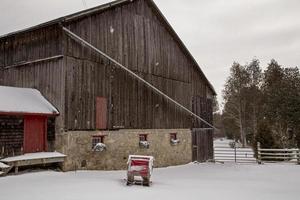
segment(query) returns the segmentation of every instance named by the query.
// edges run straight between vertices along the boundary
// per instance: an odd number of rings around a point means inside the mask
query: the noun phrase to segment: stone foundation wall
[[[67,155],[63,168],[65,171],[76,170],[115,170],[126,169],[128,155],[134,154],[135,155],[150,155],[155,157],[155,167],[161,167],[184,164],[188,163],[192,161],[191,132],[189,129],[164,129],[162,130],[130,130],[108,131],[78,131],[66,132],[56,135],[56,150]],[[104,142],[107,148],[104,152],[94,152],[92,149],[92,135],[105,135]],[[149,149],[144,149],[139,146],[139,134],[148,134],[147,138],[150,144]],[[176,145],[172,145],[170,141],[170,133],[177,133],[177,137],[180,141],[180,143]]]

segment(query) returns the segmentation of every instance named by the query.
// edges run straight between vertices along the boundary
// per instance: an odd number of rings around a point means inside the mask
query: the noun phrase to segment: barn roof
[[[105,10],[120,6],[126,3],[130,3],[138,0],[117,0],[106,4],[103,4],[99,6],[78,12],[73,14],[58,18],[54,20],[44,23],[25,29],[14,32],[1,36],[0,35],[0,39],[1,39],[21,33],[22,33],[35,30],[41,28],[57,24],[64,23],[65,23],[85,17],[99,12],[103,12]],[[153,9],[155,13],[156,13],[170,33],[178,43],[187,56],[192,60],[207,83],[213,94],[216,95],[215,89],[214,88],[201,69],[197,62],[184,44],[183,42],[162,13],[154,2],[153,0],[146,0]]]
[[[38,90],[29,88],[22,88],[12,87],[0,86],[0,95],[1,99],[0,104],[0,114],[29,114],[34,115],[32,114],[41,115],[57,115],[60,113],[59,112],[52,104],[48,102]]]

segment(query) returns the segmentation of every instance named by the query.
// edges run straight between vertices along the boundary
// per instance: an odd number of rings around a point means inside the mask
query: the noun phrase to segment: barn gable
[[[117,0],[112,2],[73,14],[63,17],[26,29],[14,32],[1,36],[0,37],[0,42],[1,46],[0,50],[6,46],[12,45],[8,39],[17,39],[21,40],[18,46],[19,46],[17,50],[21,52],[25,53],[29,56],[23,55],[19,55],[17,60],[6,60],[8,54],[17,53],[15,52],[4,51],[4,56],[0,58],[0,67],[6,66],[5,67],[23,63],[27,60],[32,60],[33,57],[27,57],[36,55],[36,53],[28,51],[21,51],[26,45],[26,38],[30,38],[27,43],[34,41],[35,45],[40,47],[39,43],[43,41],[47,42],[48,51],[45,51],[45,49],[35,49],[35,52],[40,52],[40,58],[50,57],[54,55],[59,55],[63,49],[61,41],[61,35],[60,27],[56,25],[60,23],[67,23],[85,18],[95,14],[104,12],[108,10],[115,9],[126,4],[130,4],[134,1],[139,1],[140,6],[138,8],[134,8],[137,12],[134,14],[141,15],[148,15],[150,11],[149,7],[152,11],[172,36],[174,40],[178,43],[184,54],[185,54],[193,61],[195,66],[198,68],[201,75],[207,83],[210,90],[213,95],[216,94],[213,87],[207,79],[199,66],[184,44],[156,5],[153,0]],[[30,33],[31,34],[36,36],[39,35],[39,37],[31,37]],[[51,42],[54,38],[57,42],[55,43]],[[45,52],[46,54],[42,56],[41,53]],[[145,6],[146,2],[150,7]],[[38,35],[34,30],[35,31],[39,31]],[[51,51],[48,50],[50,46]],[[56,52],[56,54],[52,53]]]
[[[0,52],[1,62],[8,76],[3,77],[3,84],[22,87],[33,87],[38,88],[62,111],[62,115],[56,122],[66,129],[96,129],[96,97],[105,97],[108,103],[107,114],[107,127],[140,128],[155,128],[191,127],[190,117],[158,96],[117,68],[113,66],[106,60],[96,55],[88,49],[73,41],[61,32],[60,23],[135,72],[149,82],[186,107],[192,109],[193,97],[201,97],[205,102],[208,93],[215,94],[214,90],[193,58],[152,0],[141,0],[127,1],[123,0],[114,2],[51,21],[26,30],[10,34],[0,38]],[[208,115],[210,104],[203,102],[205,112],[197,113],[209,121]],[[35,74],[32,79],[24,78],[15,81],[16,76],[22,76],[26,71],[31,74]],[[37,77],[46,75],[54,73],[50,79],[39,80]],[[52,71],[36,70],[47,65]],[[60,77],[54,77],[59,70]],[[48,81],[55,81],[49,85]]]
[[[71,18],[72,20],[64,25],[76,34],[130,69],[162,91],[186,107],[192,109],[192,96],[199,97],[206,101],[208,91],[215,93],[209,87],[193,60],[188,56],[182,46],[166,26],[157,13],[157,9],[148,1],[139,0],[118,7],[112,8],[104,12],[97,12],[84,17]],[[67,98],[66,102],[70,104],[68,112],[67,126],[73,129],[80,127],[94,127],[96,107],[94,94],[102,97],[106,97],[112,107],[108,107],[108,122],[110,128],[118,127],[127,128],[170,128],[191,127],[191,118],[180,110],[152,92],[142,84],[132,78],[106,60],[93,53],[91,50],[68,38],[64,48],[68,67],[68,74],[73,74],[67,77],[68,82],[75,83],[66,91]],[[210,113],[210,103],[203,102],[200,115],[206,119],[211,120]],[[80,88],[80,79],[82,73],[86,74],[81,79],[91,89],[87,92],[81,92],[74,88]],[[72,100],[74,96],[83,95],[87,101]],[[92,119],[87,122],[81,119]],[[82,112],[87,115],[77,114]]]
[[[57,122],[63,127],[74,129],[80,128],[91,129],[95,128],[95,105],[91,105],[96,101],[90,91],[95,91],[97,96],[106,97],[114,102],[114,111],[116,116],[112,117],[107,116],[107,119],[115,122],[111,122],[111,126],[140,127],[150,127],[154,124],[158,127],[172,127],[176,123],[180,127],[188,127],[189,119],[182,120],[179,116],[178,120],[169,119],[168,125],[160,125],[161,120],[155,116],[159,115],[164,119],[170,114],[164,115],[168,106],[166,102],[158,109],[147,109],[153,107],[153,103],[158,104],[159,97],[152,97],[151,92],[147,95],[143,94],[143,87],[133,81],[125,87],[138,87],[140,91],[130,97],[126,97],[131,92],[119,87],[125,81],[132,81],[116,69],[112,70],[108,63],[63,34],[59,24],[66,26],[71,30],[123,64],[188,108],[192,108],[191,96],[198,96],[205,99],[210,94],[215,94],[213,88],[206,78],[198,65],[177,35],[152,0],[119,0],[64,17],[24,30],[6,35],[0,38],[0,66],[6,69],[6,75],[2,81],[4,85],[39,88],[63,113]],[[80,91],[80,86],[72,88],[67,82],[75,83],[79,81],[91,86],[89,90],[84,92],[89,102],[74,99],[74,94],[78,97],[79,93],[72,93],[77,87]],[[34,74],[29,83],[28,78],[15,79],[25,73]],[[50,73],[54,75],[49,79],[37,80],[37,76],[43,76]],[[106,78],[108,72],[113,73],[116,80],[112,82]],[[78,80],[73,77],[82,72],[88,76]],[[130,99],[130,103],[114,101],[125,97]],[[139,99],[136,101],[147,101],[140,98],[145,98],[151,102],[138,104],[132,99]],[[37,66],[45,68],[45,64],[51,71],[37,70]],[[171,108],[173,112],[171,116],[181,115],[175,108]],[[88,118],[83,124],[78,126],[78,121],[83,121],[79,118]],[[83,111],[86,104],[92,108],[85,111]],[[144,118],[137,115],[141,112],[149,114],[143,114]],[[95,66],[99,74],[93,74]],[[58,71],[61,77],[54,77]],[[97,82],[98,88],[91,85]],[[126,122],[126,118],[130,117],[131,121]],[[128,110],[134,112],[128,116]],[[56,65],[61,66],[53,71]],[[73,71],[69,65],[73,65]],[[89,74],[95,76],[89,78]],[[50,85],[47,81],[53,81]],[[20,70],[15,69],[21,66]],[[73,104],[68,105],[72,100]],[[99,65],[104,66],[99,69]],[[120,94],[120,98],[115,96]],[[46,85],[49,89],[45,90]]]

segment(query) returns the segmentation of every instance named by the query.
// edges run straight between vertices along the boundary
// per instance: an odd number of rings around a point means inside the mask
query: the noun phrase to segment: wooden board
[[[212,130],[205,130],[197,129],[193,129],[192,132],[192,152],[193,156],[192,159],[193,161],[204,162],[208,160],[212,160],[214,156],[213,143],[213,134]]]
[[[102,130],[106,130],[107,128],[107,98],[103,97],[97,97],[96,100],[96,129]]]
[[[47,137],[46,133],[47,125],[47,119],[46,117],[34,116],[25,116],[24,123],[24,144],[23,149],[24,147],[24,153],[29,153],[42,152],[47,151]]]

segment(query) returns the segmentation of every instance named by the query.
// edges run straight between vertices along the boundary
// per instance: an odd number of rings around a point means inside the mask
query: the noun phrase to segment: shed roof
[[[59,112],[52,104],[48,102],[38,90],[29,88],[20,88],[14,87],[0,86],[0,114],[15,114],[48,115],[57,115],[60,113]]]
[[[58,24],[65,23],[85,17],[102,11],[116,7],[122,5],[126,3],[130,3],[137,0],[115,0],[115,1],[92,8],[78,12],[73,14],[58,18],[54,20],[44,23],[25,29],[0,36],[0,40],[17,34],[26,32],[53,25]],[[179,44],[179,45],[186,54],[195,64],[201,74],[204,78],[207,83],[213,94],[213,95],[217,95],[214,88],[201,69],[197,62],[187,48],[183,42],[162,13],[154,2],[153,0],[146,0],[164,24],[170,33]]]

